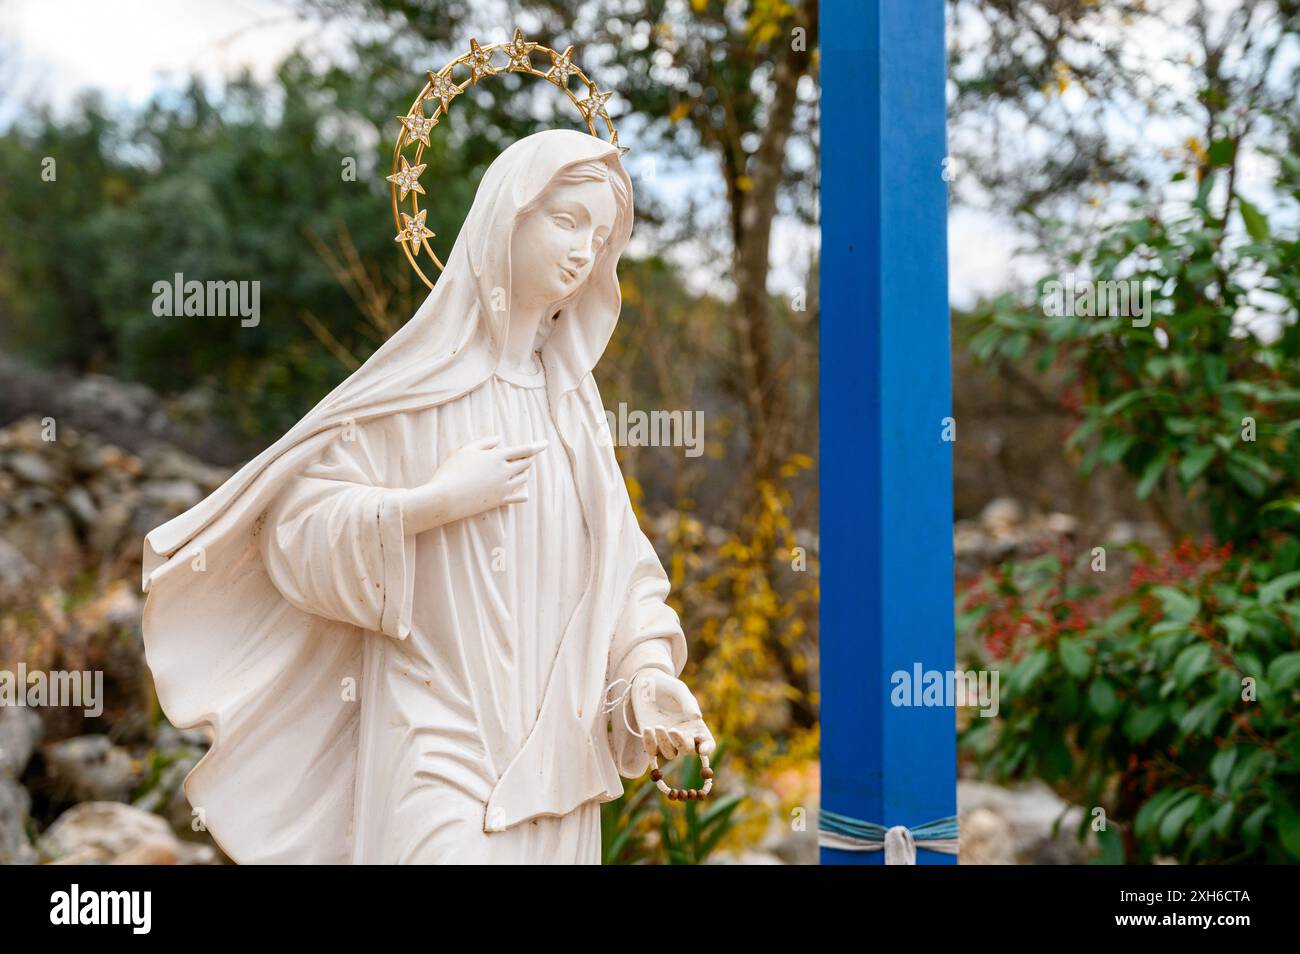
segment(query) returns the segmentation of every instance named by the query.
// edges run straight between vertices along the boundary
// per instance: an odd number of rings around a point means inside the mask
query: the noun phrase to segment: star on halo
[[[448,109],[450,100],[461,92],[459,86],[448,76],[439,73],[429,72],[430,95],[440,100],[442,107],[444,111]]]
[[[563,89],[567,89],[569,78],[576,71],[572,59],[573,46],[569,46],[562,54],[556,54],[552,51],[553,65],[547,73],[546,78]]]
[[[405,156],[400,156],[401,168],[397,173],[387,176],[386,180],[394,183],[399,187],[400,193],[399,199],[404,200],[409,192],[413,191],[419,194],[427,194],[417,179],[428,164],[423,163],[413,166],[409,164]]]
[[[609,120],[606,104],[612,95],[612,91],[600,92],[596,86],[593,84],[589,86],[588,98],[578,101],[577,105],[584,118],[590,122],[598,116]]]
[[[618,138],[618,131],[614,130],[609,143],[620,150],[620,156],[625,155],[630,151],[630,147],[624,146],[620,146]]]
[[[530,53],[539,45],[534,42],[528,42],[524,38],[521,30],[517,28],[514,33],[513,39],[503,47],[509,59],[508,70],[514,71],[531,72],[531,67]]]
[[[499,70],[491,64],[492,53],[483,51],[475,38],[470,38],[469,65],[472,73],[471,82],[476,84],[480,78],[493,75]]]
[[[414,255],[418,255],[424,238],[430,238],[435,237],[435,233],[428,229],[425,224],[427,210],[420,210],[414,217],[406,213],[400,213],[405,223],[395,238],[397,242],[409,242]]]
[[[422,106],[417,106],[417,113],[410,115],[396,117],[405,129],[403,145],[408,145],[419,140],[425,147],[430,146],[429,135],[432,129],[437,123],[437,116],[427,117],[423,115]]]

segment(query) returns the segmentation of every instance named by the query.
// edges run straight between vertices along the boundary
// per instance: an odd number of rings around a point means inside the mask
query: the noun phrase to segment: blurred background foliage
[[[139,109],[87,94],[68,110],[25,103],[0,138],[0,346],[8,375],[0,423],[14,428],[0,455],[40,451],[34,420],[55,413],[61,446],[82,446],[46,488],[16,472],[17,497],[0,530],[48,585],[9,592],[0,629],[0,664],[92,669],[129,647],[137,667],[109,666],[110,711],[97,720],[46,720],[45,747],[28,770],[34,842],[72,800],[46,782],[60,742],[102,732],[134,759],[133,802],[164,812],[190,750],[165,737],[139,654],[135,596],[141,534],[221,479],[201,466],[234,467],[279,435],[411,316],[426,292],[393,243],[386,175],[398,122],[428,71],[466,50],[469,38],[506,39],[514,26],[559,51],[572,44],[586,73],[619,95],[612,107],[637,191],[635,241],[619,268],[624,302],[620,326],[597,373],[608,407],[705,413],[705,454],[689,458],[672,446],[618,449],[639,514],[673,579],[673,599],[691,643],[687,678],[728,753],[716,803],[650,812],[607,812],[607,839],[621,839],[609,860],[695,863],[721,847],[733,852],[790,835],[789,810],[816,798],[816,258],[779,263],[801,286],[795,295],[768,290],[773,231],[782,220],[806,230],[816,223],[816,2],[512,2],[514,21],[505,27],[474,2],[286,1],[284,13],[343,29],[350,41],[333,61],[301,48],[263,80],[246,73],[220,84],[195,79],[163,88]],[[542,127],[578,125],[578,116],[551,85],[504,73],[460,96],[424,155],[433,245],[445,258],[487,164],[509,143]],[[186,279],[260,281],[260,322],[247,329],[231,318],[165,318],[152,314],[153,285],[180,272]],[[56,402],[62,394],[145,385],[143,417],[125,426]],[[83,495],[91,510],[71,517],[66,548],[46,512]],[[696,187],[681,201],[656,180],[684,167]],[[121,447],[110,481],[82,457],[102,458],[101,440]],[[163,438],[199,460],[193,475],[157,449]],[[96,530],[114,507],[127,511],[120,534]],[[54,182],[40,177],[47,156],[56,161]]]
[[[994,40],[968,72],[961,48],[952,51],[958,104],[989,121],[984,131],[994,142],[1014,129],[1023,142],[1051,141],[1045,159],[999,151],[969,163],[969,190],[1012,209],[1033,253],[1025,271],[1039,277],[954,314],[965,361],[1008,382],[1038,417],[1051,419],[1058,446],[1041,454],[1069,467],[1086,489],[1059,493],[1058,500],[1087,500],[1098,490],[1111,499],[1096,520],[1083,510],[1078,530],[960,581],[957,638],[970,664],[1001,668],[1001,717],[967,720],[961,737],[972,769],[999,779],[1042,779],[1085,810],[1077,834],[1094,840],[1103,862],[1280,862],[1300,858],[1300,545],[1294,537],[1300,516],[1300,280],[1300,115],[1294,93],[1300,73],[1300,5],[1293,3],[953,3],[954,17],[986,16]],[[1141,281],[1153,288],[1150,324],[1124,315],[1058,316],[1045,309],[1049,281]],[[1116,514],[1150,528],[1147,534],[1107,530]]]

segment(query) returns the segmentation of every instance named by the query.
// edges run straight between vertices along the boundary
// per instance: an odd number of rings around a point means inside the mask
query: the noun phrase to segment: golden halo
[[[426,166],[421,161],[425,147],[430,144],[429,135],[441,116],[447,116],[452,99],[483,78],[505,72],[516,72],[546,79],[563,90],[582,116],[591,135],[601,138],[596,128],[596,119],[604,119],[610,143],[618,148],[618,134],[605,106],[613,91],[601,91],[572,60],[573,46],[560,53],[540,44],[526,41],[517,28],[511,41],[482,47],[471,37],[469,51],[454,59],[437,72],[428,72],[429,78],[405,116],[396,117],[402,126],[395,143],[391,172],[386,178],[390,183],[393,217],[398,233],[395,239],[425,285],[432,289],[434,283],[425,274],[417,260],[422,247],[441,273],[444,267],[427,240],[436,236],[425,224],[427,210],[419,207],[418,196],[426,194],[418,179]],[[587,88],[587,98],[579,100],[568,85],[571,77],[577,77]],[[531,57],[534,53],[550,57],[549,69],[542,71],[534,68]],[[469,76],[458,84],[452,76],[453,67],[469,68]],[[416,147],[414,163],[408,161],[403,149],[414,143]],[[508,62],[501,66],[491,62],[498,51],[504,53]],[[432,114],[425,117],[423,106],[427,100],[435,103]],[[409,198],[411,209],[409,214],[401,210],[401,204]],[[619,147],[625,154],[628,147]]]

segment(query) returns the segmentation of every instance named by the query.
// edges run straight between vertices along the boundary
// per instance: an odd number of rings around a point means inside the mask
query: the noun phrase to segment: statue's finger
[[[543,439],[538,441],[512,446],[504,448],[506,460],[520,460],[530,458],[534,456],[549,445],[549,441]]]
[[[670,738],[668,730],[662,727],[656,727],[657,742],[664,758],[671,759],[676,758],[678,751],[677,747]]]
[[[694,746],[692,739],[687,737],[681,730],[675,728],[667,730],[669,738],[678,753],[682,753],[692,751]]]

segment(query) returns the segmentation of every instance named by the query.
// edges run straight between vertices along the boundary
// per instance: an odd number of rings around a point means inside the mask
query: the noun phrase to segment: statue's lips
[[[578,276],[578,271],[562,265],[558,267],[564,276],[566,281],[574,281]]]

